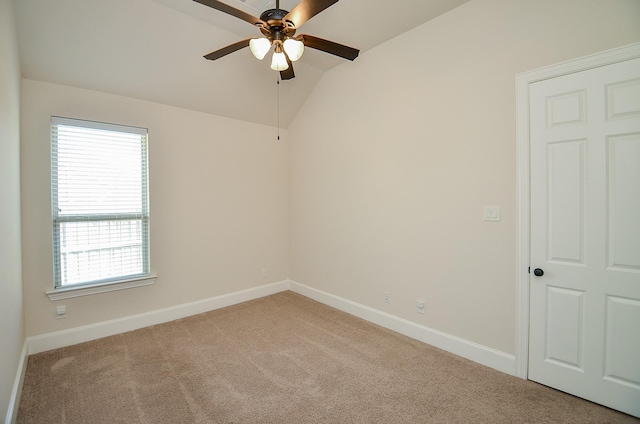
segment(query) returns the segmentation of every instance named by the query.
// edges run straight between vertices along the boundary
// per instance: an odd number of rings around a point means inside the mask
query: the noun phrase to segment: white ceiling
[[[22,75],[27,78],[107,92],[267,125],[276,125],[277,84],[278,73],[271,70],[269,60],[257,61],[246,48],[215,61],[207,61],[201,56],[240,40],[260,35],[259,31],[246,22],[189,0],[15,0]],[[310,34],[361,49],[361,54],[388,40],[465,3],[470,0],[413,0],[393,1],[371,0],[341,0],[303,25],[297,34]],[[324,73],[335,66],[349,66],[350,62],[313,49],[306,49],[304,55],[294,66],[296,78],[280,83],[280,125],[286,128]],[[223,0],[228,4],[256,16],[263,12],[246,5],[266,5],[267,0]],[[281,9],[291,10],[300,0],[281,0]]]

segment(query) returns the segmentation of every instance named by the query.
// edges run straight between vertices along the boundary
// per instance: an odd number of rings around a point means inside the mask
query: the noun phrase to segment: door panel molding
[[[530,186],[529,87],[533,83],[624,61],[640,57],[640,42],[588,56],[516,75],[517,125],[516,129],[517,145],[517,250],[516,323],[516,375],[524,380],[528,378],[529,325],[530,235]],[[614,119],[616,113],[635,113],[634,107],[628,108],[629,102],[622,101],[618,108],[619,112],[615,112],[617,104],[613,103],[611,107]],[[631,91],[635,90],[635,80],[628,85]]]

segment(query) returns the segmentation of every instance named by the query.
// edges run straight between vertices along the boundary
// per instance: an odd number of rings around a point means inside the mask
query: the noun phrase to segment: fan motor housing
[[[267,23],[268,27],[262,26],[260,29],[263,34],[264,35],[271,40],[282,40],[286,37],[290,37],[295,34],[296,30],[292,22],[283,20],[289,12],[282,9],[270,9],[263,12],[260,17],[262,21]]]
[[[268,9],[261,14],[260,17],[261,20],[268,23],[270,25],[273,23],[282,22],[283,18],[290,12],[280,9]]]

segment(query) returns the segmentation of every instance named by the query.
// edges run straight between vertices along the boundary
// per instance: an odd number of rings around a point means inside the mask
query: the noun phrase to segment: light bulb
[[[282,52],[275,52],[272,59],[271,68],[272,69],[276,71],[283,71],[289,68],[289,66],[287,62],[285,54]]]
[[[270,41],[266,38],[254,38],[256,39],[251,39],[249,43],[250,49],[252,53],[257,59],[262,60],[270,49],[271,45]]]
[[[287,55],[292,62],[297,61],[302,55],[304,51],[304,42],[300,41],[293,38],[289,38],[284,41],[284,49]]]

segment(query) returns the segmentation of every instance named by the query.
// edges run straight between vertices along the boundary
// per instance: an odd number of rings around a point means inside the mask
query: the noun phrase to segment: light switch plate
[[[487,221],[497,222],[501,221],[501,208],[498,206],[485,206],[484,209],[484,220]]]

